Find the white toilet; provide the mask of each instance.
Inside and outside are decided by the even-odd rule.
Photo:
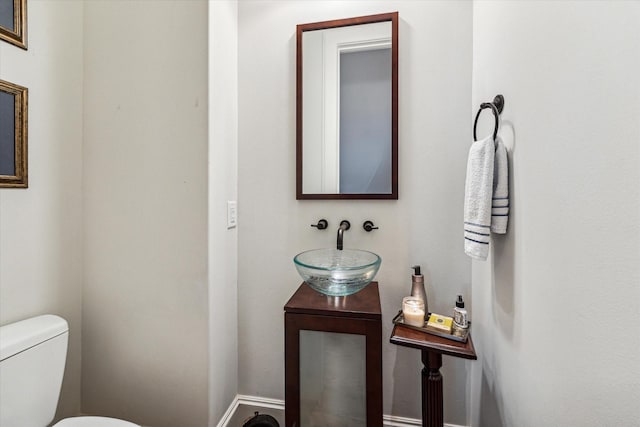
[[[67,321],[55,315],[43,315],[0,327],[0,427],[46,427],[54,418],[62,382],[65,364],[69,331]],[[112,418],[87,416],[68,418],[56,423],[53,427],[141,427],[129,422]]]

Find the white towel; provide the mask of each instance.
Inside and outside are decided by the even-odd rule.
[[[508,172],[508,160],[506,147],[499,136],[496,141],[494,167],[493,186],[492,214],[491,223],[491,232],[499,234],[505,234],[507,230],[509,211],[509,195]]]
[[[464,225],[465,253],[474,259],[486,260],[488,254],[491,220],[491,211],[493,191],[494,163],[495,146],[492,135],[482,140],[474,142],[471,146],[468,159],[465,190],[464,213]]]

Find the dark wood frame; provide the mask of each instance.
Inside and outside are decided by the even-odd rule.
[[[0,91],[14,95],[14,116],[15,120],[14,137],[14,155],[15,175],[0,175],[0,187],[24,188],[28,187],[27,139],[28,119],[28,89],[23,87],[0,79]]]
[[[285,313],[285,427],[295,427],[300,425],[300,330],[307,330],[364,335],[366,342],[365,346],[366,372],[366,414],[368,427],[382,427],[383,423],[382,407],[383,403],[382,390],[382,331],[380,299],[377,282],[373,282],[358,293],[344,297],[328,297],[313,290],[305,282],[301,285],[284,307]]]
[[[0,26],[0,39],[26,50],[27,50],[27,11],[26,7],[27,0],[13,0],[14,6],[14,14],[13,18],[14,26],[13,28],[7,28]]]
[[[398,18],[398,12],[388,13],[336,20],[297,25],[296,40],[296,91],[297,97],[296,120],[296,199],[385,199],[398,200],[398,194]],[[387,194],[303,194],[302,179],[303,158],[302,154],[303,146],[303,114],[302,60],[303,56],[302,47],[302,38],[303,32],[324,29],[390,21],[392,25],[392,192]]]

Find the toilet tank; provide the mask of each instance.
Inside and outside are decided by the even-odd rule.
[[[54,419],[64,371],[68,339],[68,325],[66,320],[54,315],[43,315],[0,327],[0,427],[45,427]]]

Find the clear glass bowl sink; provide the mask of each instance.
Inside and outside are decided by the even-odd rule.
[[[303,252],[295,256],[293,260],[299,274],[309,286],[321,293],[332,296],[344,296],[356,293],[372,281],[379,269],[382,260],[377,254],[363,250],[349,249],[340,250],[334,249],[316,249]]]

